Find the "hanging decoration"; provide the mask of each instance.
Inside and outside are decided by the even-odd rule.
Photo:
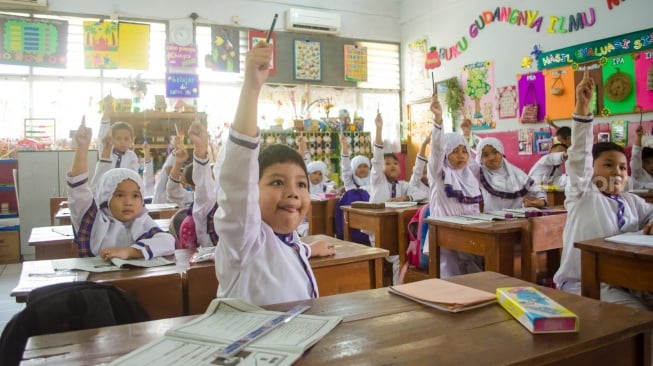
[[[114,21],[83,21],[83,33],[85,68],[90,69],[114,69],[118,67],[118,23]]]
[[[220,26],[212,26],[211,29],[211,54],[206,56],[205,60],[207,67],[215,71],[240,73],[239,34],[239,29]]]
[[[437,68],[441,66],[441,62],[439,54],[436,47],[431,47],[426,55],[425,66],[426,69],[433,69]]]
[[[427,84],[428,76],[427,71],[424,66],[427,52],[427,43],[426,39],[418,39],[408,44],[408,56],[407,71],[408,75],[407,79],[407,99],[410,101],[416,100],[428,97],[432,94],[430,82]]]

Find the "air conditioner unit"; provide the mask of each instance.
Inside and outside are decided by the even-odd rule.
[[[31,9],[43,9],[47,8],[47,0],[0,0],[0,11],[5,10],[10,10]]]
[[[290,31],[299,32],[307,32],[329,34],[338,34],[341,27],[341,18],[339,14],[295,8],[292,8],[286,11],[286,18],[285,29]]]

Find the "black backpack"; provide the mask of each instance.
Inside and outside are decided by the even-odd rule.
[[[138,322],[147,321],[149,317],[141,305],[127,292],[113,285],[101,284],[88,281],[82,282],[63,283],[46,286],[31,291],[27,299],[27,305],[23,310],[13,316],[6,326],[0,339],[0,365],[18,365],[21,361],[28,338],[32,336],[86,329]]]

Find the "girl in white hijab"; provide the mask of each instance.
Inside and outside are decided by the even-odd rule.
[[[309,187],[310,194],[314,194],[333,193],[334,191],[333,183],[328,179],[328,169],[325,163],[321,161],[314,161],[307,165],[307,170],[309,177]]]
[[[479,175],[484,201],[484,211],[490,211],[528,207],[543,208],[546,204],[546,195],[527,174],[507,161],[505,157],[503,144],[496,138],[489,137],[481,140],[477,148],[477,160],[481,166]]]
[[[99,256],[106,259],[117,258],[127,259],[136,258],[151,259],[155,257],[174,254],[175,237],[162,231],[148,214],[143,201],[144,183],[135,171],[123,168],[112,169],[103,174],[99,181],[95,197],[91,192],[88,182],[87,157],[91,136],[83,121],[75,136],[77,147],[72,168],[68,175],[67,180],[69,186],[68,199],[73,227],[76,233],[74,241],[77,246],[80,257]]]
[[[368,191],[371,189],[369,176],[371,167],[370,159],[362,155],[358,155],[350,160],[350,155],[349,144],[345,135],[341,133],[340,135],[341,149],[341,176],[346,191],[353,189],[363,189]]]
[[[476,214],[480,212],[479,203],[483,201],[478,179],[479,167],[470,157],[470,150],[464,137],[456,133],[442,133],[442,107],[435,96],[430,106],[435,120],[432,131],[430,155],[427,168],[429,177],[430,195],[429,205],[431,217],[455,216],[466,214]],[[441,278],[482,271],[483,267],[483,257],[444,248],[440,248],[440,272]],[[424,251],[428,253],[428,246],[424,245]]]

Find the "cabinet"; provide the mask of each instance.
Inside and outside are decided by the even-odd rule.
[[[292,131],[281,131],[267,130],[261,132],[261,149],[271,144],[279,143],[287,145],[296,150],[299,148],[295,140],[300,133],[305,136],[307,146],[307,150],[311,156],[311,161],[315,161],[320,160],[325,162],[331,173],[330,179],[340,185],[340,147],[339,132],[335,131],[296,132]],[[371,159],[373,151],[370,132],[355,131],[353,132],[343,132],[349,141],[351,156],[360,155],[364,155]]]
[[[14,173],[17,167],[17,160],[13,159],[0,160],[0,264],[13,263],[18,263],[20,259],[19,222],[18,215],[18,207],[16,191],[14,183]]]
[[[134,130],[134,141],[137,154],[142,157],[142,150],[140,150],[145,139],[147,138],[151,151],[152,158],[155,171],[159,170],[166,158],[170,137],[179,134],[184,136],[184,144],[189,144],[189,140],[187,136],[187,131],[194,120],[198,118],[205,127],[207,126],[207,118],[205,113],[187,113],[147,111],[134,113],[126,112],[113,112],[108,116],[110,123],[122,121],[130,124]]]
[[[68,186],[66,182],[66,175],[72,166],[75,151],[18,151],[18,197],[20,208],[21,221],[20,230],[21,254],[26,255],[33,255],[34,251],[28,244],[30,234],[33,227],[50,226],[50,198],[67,196]],[[88,158],[88,165],[89,177],[93,176],[98,155],[96,150],[90,150]]]

